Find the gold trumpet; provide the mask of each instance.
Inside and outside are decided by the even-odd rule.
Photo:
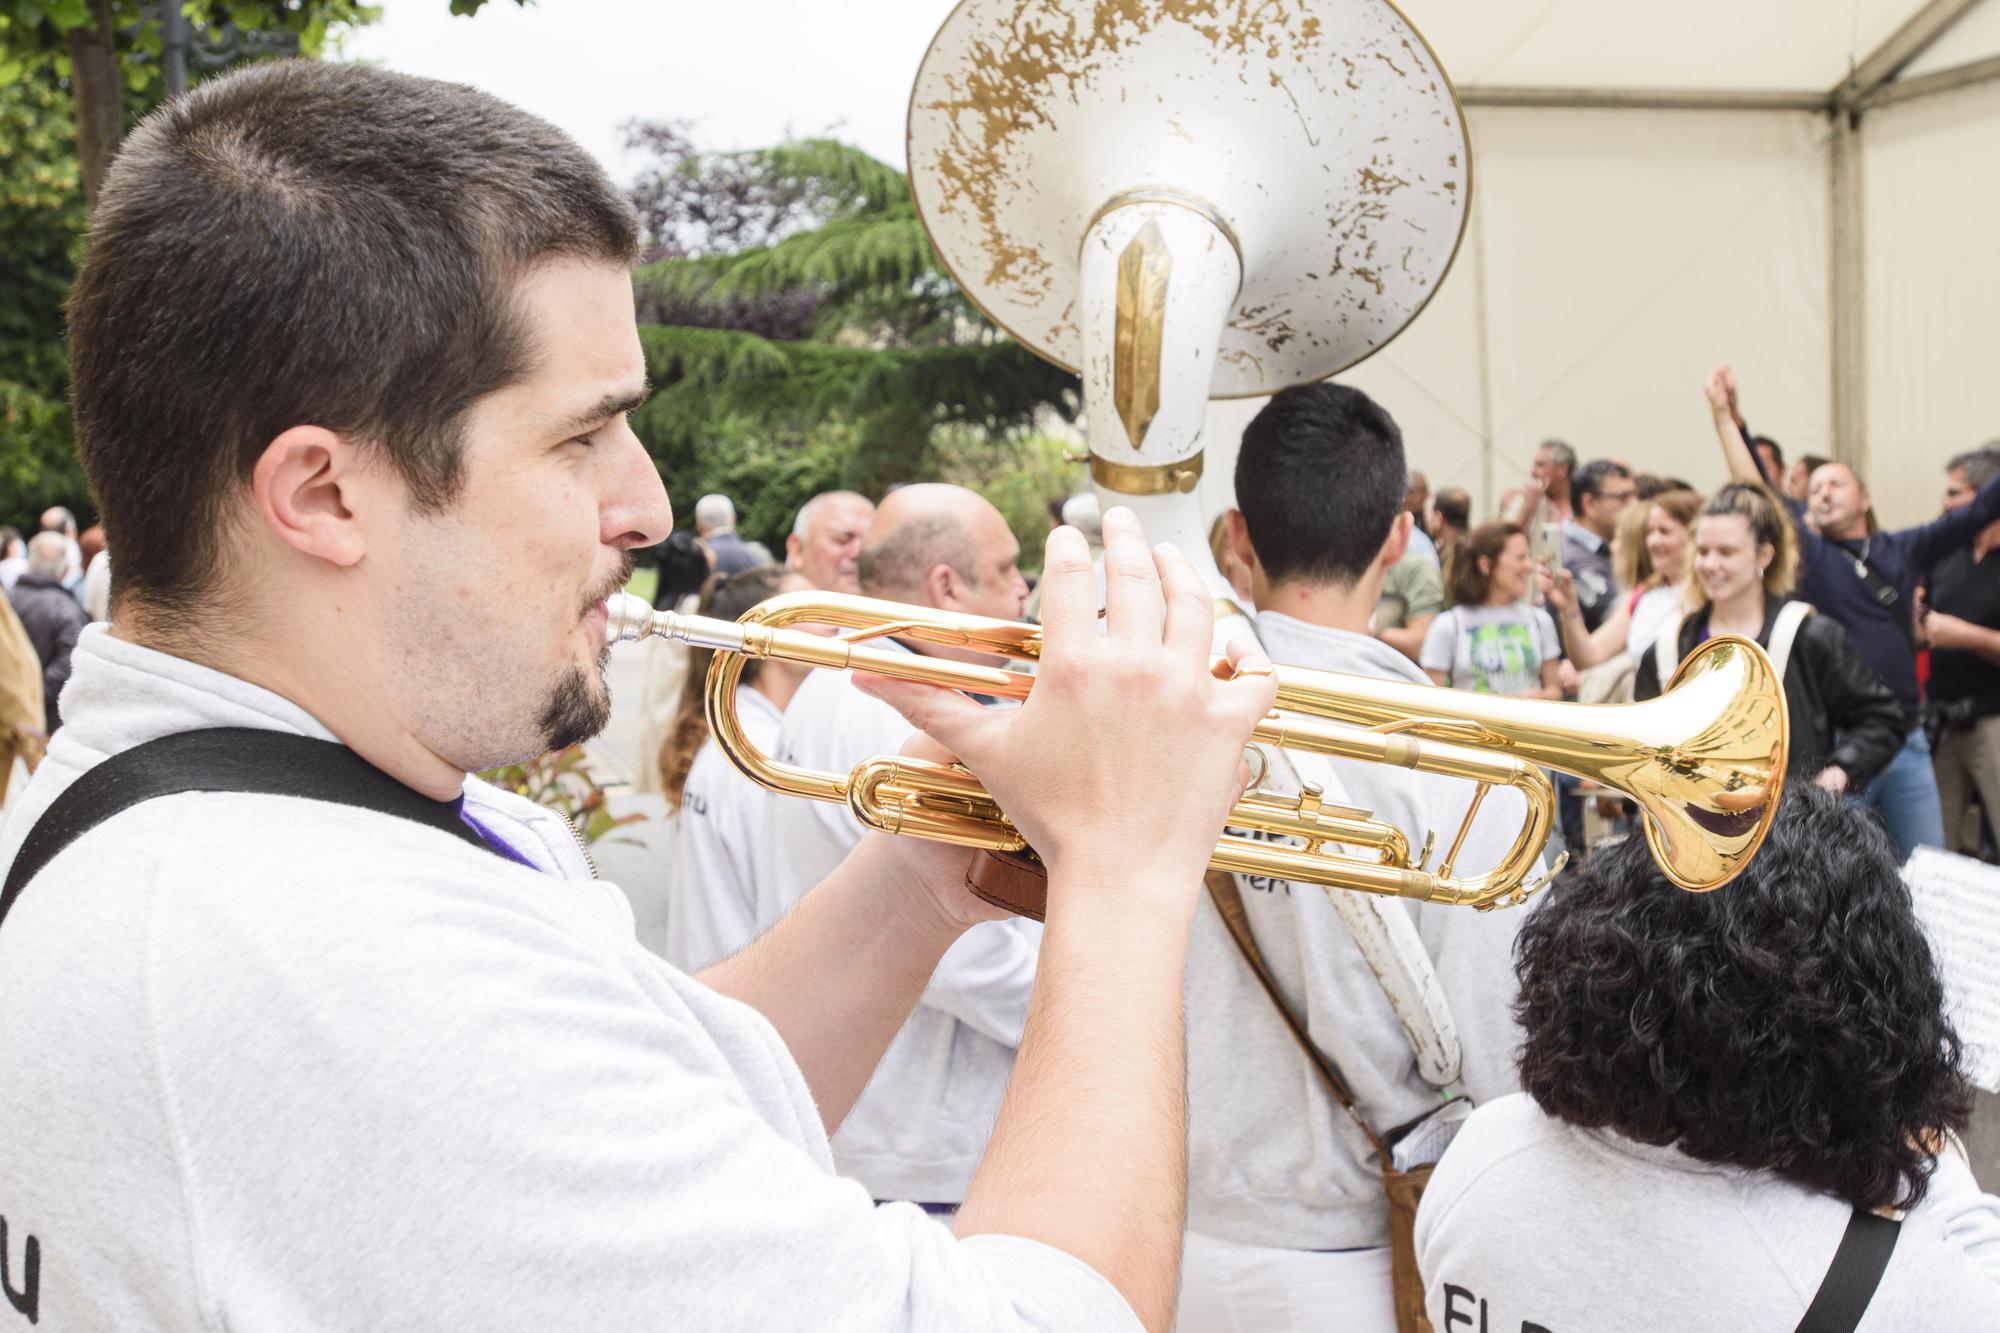
[[[1726,884],[1756,854],[1776,813],[1788,750],[1788,716],[1781,684],[1763,650],[1747,639],[1724,634],[1689,654],[1660,698],[1637,704],[1591,705],[1513,699],[1287,666],[1277,667],[1277,707],[1251,734],[1255,742],[1466,779],[1477,784],[1465,817],[1440,863],[1429,869],[1433,838],[1413,858],[1403,832],[1359,810],[1325,803],[1315,787],[1293,796],[1252,789],[1234,807],[1209,865],[1221,870],[1486,909],[1524,902],[1548,877],[1529,882],[1554,821],[1555,795],[1545,767],[1595,781],[1638,802],[1653,855],[1669,878],[1685,890],[1708,891]],[[870,646],[885,636],[1033,663],[1041,651],[1039,627],[841,594],[801,591],[768,599],[736,622],[657,611],[630,594],[610,598],[607,638],[612,642],[656,635],[716,652],[707,681],[706,708],[712,732],[727,757],[753,781],[782,794],[844,804],[868,827],[1005,853],[1028,849],[1019,832],[967,768],[902,756],[872,757],[844,776],[786,765],[751,745],[734,711],[735,690],[747,659],[774,658],[821,668],[858,670],[995,697],[1025,699],[1034,681],[1027,673]],[[1526,819],[1503,860],[1482,874],[1459,878],[1452,867],[1482,802],[1494,786],[1512,787],[1526,799]],[[787,628],[802,623],[845,630],[832,636]],[[1298,839],[1301,845],[1279,845],[1234,830]]]

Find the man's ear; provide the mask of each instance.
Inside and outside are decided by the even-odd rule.
[[[296,426],[275,437],[259,457],[253,470],[253,492],[260,521],[272,537],[298,552],[341,567],[352,567],[365,555],[366,540],[354,508],[362,459],[356,446],[332,432],[318,426]]]
[[[798,533],[792,533],[787,535],[785,542],[785,564],[789,567],[795,569],[799,568],[803,543]]]
[[[950,564],[940,561],[932,566],[926,577],[925,588],[929,605],[938,609],[956,609],[960,599],[959,594],[962,581],[957,572]]]
[[[1238,563],[1248,572],[1258,570],[1257,558],[1249,536],[1246,519],[1240,509],[1232,507],[1224,512],[1226,539],[1232,554]]]
[[[1407,510],[1401,510],[1397,515],[1378,555],[1378,566],[1386,570],[1402,559],[1407,550],[1414,523],[1414,516]]]

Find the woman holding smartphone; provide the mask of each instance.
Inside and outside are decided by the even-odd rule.
[[[1694,527],[1704,500],[1693,490],[1672,490],[1648,501],[1641,548],[1633,552],[1619,547],[1614,554],[1621,582],[1631,590],[1595,632],[1587,630],[1567,571],[1549,571],[1540,581],[1546,604],[1560,622],[1568,654],[1578,668],[1587,670],[1625,651],[1636,660],[1650,649],[1661,627],[1681,610]]]

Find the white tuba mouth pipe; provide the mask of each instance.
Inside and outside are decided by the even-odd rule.
[[[1219,600],[1232,596],[1210,553],[1198,498],[1207,403],[1224,325],[1241,289],[1243,264],[1235,238],[1217,214],[1195,197],[1168,191],[1145,191],[1115,197],[1092,223],[1081,247],[1079,300],[1087,435],[1091,448],[1091,475],[1103,507],[1122,504],[1134,510],[1152,541],[1170,543],[1188,555]]]

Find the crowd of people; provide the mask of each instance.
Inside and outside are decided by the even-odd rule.
[[[1405,469],[1399,432],[1385,411],[1357,391],[1328,385],[1282,393],[1249,425],[1238,452],[1235,505],[1215,520],[1211,551],[1278,662],[1532,699],[1643,700],[1660,695],[1682,658],[1715,633],[1753,638],[1774,658],[1790,711],[1790,780],[1823,790],[1834,804],[1805,797],[1762,864],[1778,892],[1780,864],[1824,833],[1865,866],[1842,889],[1872,894],[1916,844],[1991,855],[1992,761],[1976,742],[1993,706],[1938,746],[1934,790],[1952,791],[1951,820],[1898,798],[1864,811],[1867,793],[1940,716],[1935,686],[1922,713],[1886,682],[1902,661],[1838,587],[1806,583],[1810,548],[1848,551],[1847,577],[1877,559],[1918,581],[1902,604],[1912,633],[1889,641],[1950,683],[1948,697],[2000,697],[2000,654],[1977,651],[2000,627],[1985,581],[1969,577],[2000,539],[2000,446],[1970,451],[1947,464],[1944,514],[1924,524],[1843,542],[1869,499],[1849,468],[1825,461],[1800,477],[1766,436],[1744,454],[1731,377],[1715,379],[1723,463],[1742,476],[1709,493],[1550,441],[1492,522],[1470,523],[1471,497]],[[1457,1108],[1496,1103],[1450,1163],[1488,1151],[1524,1168],[1551,1153],[1585,1176],[1608,1168],[1558,1131],[1561,1111],[1599,1095],[1563,1070],[1546,1094],[1516,1071],[1510,1002],[1549,1024],[1574,1024],[1587,998],[1555,987],[1555,965],[1516,936],[1526,914],[1488,918],[1440,907],[1412,907],[1426,1022],[1414,1022],[1364,942],[1390,906],[1356,929],[1327,896],[1248,876],[1228,909],[1197,913],[1187,968],[1190,1198],[1179,1321],[1182,1330],[1305,1327],[1283,1312],[1304,1290],[1340,1304],[1350,1327],[1394,1327],[1390,1201],[1377,1178],[1386,1135],[1426,1120],[1444,1088]],[[881,1199],[911,1199],[942,1217],[959,1208],[1005,1088],[1034,983],[1040,926],[1018,919],[976,927],[952,948],[833,1144],[836,1164]],[[667,738],[645,754],[681,815],[671,886],[655,948],[690,972],[727,957],[783,917],[862,837],[847,809],[775,798],[731,767],[706,732],[703,653],[691,655]],[[850,491],[819,495],[800,511],[785,561],[732,573],[700,560],[680,582],[665,578],[676,544],[661,547],[665,604],[731,619],[775,592],[814,588],[1011,619],[1034,614],[1015,539],[986,500],[952,486],[895,489],[878,509]],[[912,723],[843,676],[762,661],[737,685],[737,712],[752,743],[783,762],[839,773],[910,743]],[[1666,882],[1634,849],[1623,801],[1564,782],[1565,830],[1573,860],[1602,845],[1606,868],[1568,877],[1556,901],[1642,901]],[[1445,782],[1295,756],[1279,761],[1418,838],[1463,817],[1468,793]],[[1425,1233],[1461,1296],[1445,1297],[1447,1320],[1468,1300],[1491,1300],[1547,1327],[1572,1326],[1603,1292],[1544,1299],[1458,1249],[1485,1221],[1436,1224]],[[1582,1124],[1638,1137],[1624,1194],[1694,1168],[1672,1143],[1719,1132],[1714,1124],[1660,1126],[1637,1083]],[[1836,1196],[1871,1208],[1919,1195],[1930,1165],[1898,1160]],[[1847,1218],[1797,1162],[1770,1225],[1789,1208],[1838,1235]],[[1461,865],[1497,861],[1520,811],[1497,795],[1460,852]],[[1767,1126],[1711,1158],[1769,1173],[1779,1150]],[[1050,505],[1088,538],[1101,579],[1101,521],[1092,494]],[[1276,979],[1267,995],[1224,924],[1236,911]],[[1575,937],[1532,936],[1553,951],[1583,949],[1601,929],[1560,908]],[[1982,1208],[1963,1161],[1942,1168],[1957,1208]],[[1514,1205],[1473,1188],[1471,1204],[1432,1205],[1455,1220]],[[1729,1211],[1737,1195],[1688,1184],[1690,1211]],[[1715,1044],[1692,1038],[1672,1054],[1685,1078]],[[1936,1114],[1963,1117],[1963,1097],[1940,1072]],[[1337,1096],[1312,1087],[1317,1058],[1340,1070]],[[1806,1018],[1773,1042],[1833,1040]],[[1731,887],[1745,913],[1771,912],[1757,888]],[[1741,929],[1697,914],[1674,931]],[[1832,1082],[1810,1094],[1830,1108],[1849,1096]],[[1270,1012],[1277,995],[1312,1050]],[[1610,1070],[1622,1059],[1609,1035],[1594,1057]],[[1508,1096],[1525,1085],[1553,1122]],[[1911,920],[1891,912],[1879,928],[1892,940]],[[1547,1009],[1522,997],[1547,977]],[[1591,1279],[1616,1293],[1617,1269]],[[1833,1171],[1828,1143],[1812,1172]]]
[[[0,783],[0,800],[5,798],[17,760],[31,772],[60,722],[59,694],[70,673],[71,654],[84,625],[109,618],[110,572],[102,526],[94,525],[79,532],[73,512],[58,505],[42,513],[39,531],[25,540],[18,529],[0,525],[0,654]]]
[[[2000,542],[2000,441],[1953,456],[1943,470],[1943,502],[1936,518],[1899,528],[1883,528],[1863,481],[1845,464],[1811,456],[1787,468],[1781,446],[1744,428],[1733,373],[1721,367],[1707,385],[1729,483],[1705,496],[1681,479],[1635,472],[1629,464],[1609,457],[1580,465],[1570,446],[1554,440],[1537,449],[1529,481],[1503,496],[1494,521],[1467,528],[1469,498],[1461,490],[1430,494],[1423,474],[1413,472],[1406,503],[1429,529],[1432,550],[1407,550],[1386,583],[1375,634],[1411,654],[1440,685],[1530,698],[1572,698],[1595,702],[1652,698],[1671,680],[1676,665],[1713,633],[1736,633],[1764,645],[1779,667],[1792,713],[1792,772],[1875,810],[1905,858],[1919,845],[1996,860],[1994,811],[2000,809],[2000,580],[1984,562]],[[1574,850],[1592,841],[1584,816],[1610,804],[1564,783],[1564,836]],[[1616,831],[1628,821],[1588,821],[1594,830]]]
[[[1550,443],[1492,523],[1415,474],[1392,414],[1348,385],[1279,392],[1246,427],[1213,548],[1256,632],[1211,661],[1215,598],[1184,554],[1149,544],[1131,510],[1064,500],[1044,547],[1036,686],[1019,705],[903,682],[755,663],[735,691],[744,733],[782,762],[833,772],[893,752],[965,763],[1042,857],[1044,918],[1007,915],[971,890],[972,851],[866,831],[839,805],[776,801],[726,763],[704,717],[702,662],[682,661],[645,761],[679,810],[669,894],[654,918],[602,883],[560,818],[470,775],[602,729],[608,601],[652,549],[663,603],[723,616],[807,587],[1007,620],[1030,611],[1018,539],[984,496],[945,484],[816,496],[798,511],[780,563],[741,538],[726,497],[703,497],[685,534],[627,417],[646,392],[629,279],[639,240],[630,207],[574,142],[487,94],[362,66],[268,62],[204,83],[136,128],[106,176],[68,317],[80,452],[120,552],[115,622],[78,633],[48,750],[0,838],[0,1290],[21,1320],[50,1326],[1126,1330],[1726,1328],[2000,1329],[2000,1207],[1964,1161],[1968,1063],[1900,866],[1906,847],[1945,839],[1923,721],[1938,718],[1987,809],[1990,699],[2000,454],[1955,457],[1943,517],[1882,531],[1852,470],[1823,462],[1794,497],[1777,445],[1747,431],[1727,373],[1710,383],[1730,482],[1709,495]],[[1791,777],[1761,854],[1716,893],[1674,888],[1635,837],[1605,837],[1526,908],[1492,913],[1207,870],[1282,662],[1427,689],[1611,699],[1653,691],[1705,634],[1753,634],[1780,662],[1793,723]],[[1409,768],[1269,750],[1259,784],[1376,818],[1411,845],[1464,826],[1447,857],[1473,872],[1513,845],[1526,799]],[[887,636],[883,649],[964,658],[970,649]]]

